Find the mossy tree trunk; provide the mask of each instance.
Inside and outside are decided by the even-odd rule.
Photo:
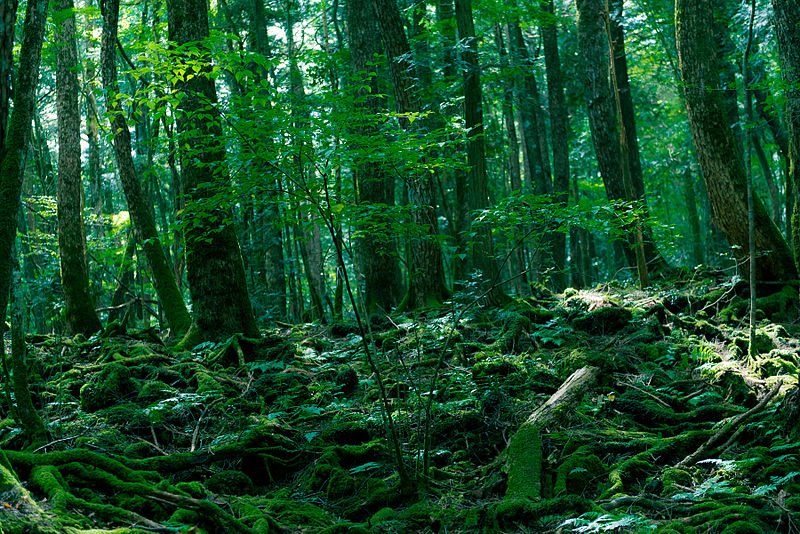
[[[692,136],[705,181],[715,223],[723,232],[733,249],[733,254],[741,263],[746,275],[749,270],[747,260],[749,246],[748,239],[746,176],[742,158],[729,125],[725,104],[719,86],[719,70],[712,28],[712,12],[703,0],[676,0],[676,36],[686,104]],[[759,260],[756,273],[759,282],[788,282],[797,279],[797,272],[792,255],[786,242],[769,216],[759,198],[755,196],[753,205],[755,222],[755,245]]]
[[[208,75],[210,68],[207,57],[202,54],[204,46],[199,44],[200,58],[191,61],[201,69],[192,77],[185,75],[178,78],[173,85],[181,96],[178,108],[178,135],[182,139],[181,172],[187,200],[185,212],[191,222],[185,231],[187,273],[197,335],[204,340],[225,338],[235,333],[241,333],[250,337],[260,337],[249,297],[241,251],[234,228],[229,199],[209,204],[212,198],[224,192],[229,185],[228,171],[225,165],[225,143],[219,116],[216,110],[217,96],[213,78]],[[169,38],[180,47],[191,43],[200,43],[209,36],[208,7],[205,0],[167,0]]]
[[[152,281],[173,335],[179,337],[188,331],[191,321],[188,311],[160,241],[151,209],[135,168],[132,153],[131,137],[125,112],[122,108],[117,77],[116,47],[118,31],[119,7],[119,0],[100,0],[103,16],[103,29],[101,45],[101,64],[103,85],[107,93],[106,102],[111,129],[114,133],[112,141],[120,177],[135,231],[143,249],[152,274]]]
[[[5,148],[0,165],[0,321],[4,321],[8,308],[9,291],[11,284],[12,246],[15,240],[25,159],[30,135],[40,66],[41,53],[46,22],[46,13],[48,2],[44,0],[29,0],[26,7],[23,40],[19,56],[19,66],[15,86],[14,107],[9,120]]]
[[[395,182],[392,174],[381,162],[367,161],[357,165],[353,172],[357,190],[359,204],[369,212],[370,225],[363,229],[363,234],[358,239],[358,248],[364,282],[364,302],[368,316],[378,311],[388,312],[398,305],[402,296],[402,282],[395,237],[388,230],[391,216],[380,211],[395,205],[394,192]],[[347,24],[350,62],[354,78],[366,87],[359,90],[356,105],[362,119],[357,124],[358,132],[367,143],[377,142],[380,132],[375,121],[379,114],[386,111],[384,100],[379,97],[378,73],[373,60],[379,52],[380,36],[374,12],[375,7],[371,0],[349,0],[347,7]]]
[[[17,0],[0,2],[0,23],[3,27],[0,31],[0,159],[2,159],[7,131],[8,119],[10,110],[11,84],[13,51],[15,35],[16,19],[18,4]]]
[[[795,262],[800,265],[800,193],[800,134],[800,4],[795,0],[772,0],[774,14],[773,18],[781,63],[781,68],[786,85],[786,120],[789,132],[789,174],[787,186],[787,190],[791,189],[795,192],[791,220],[791,237],[794,248]]]
[[[60,22],[57,26],[56,73],[56,89],[58,136],[58,179],[57,196],[58,238],[61,280],[65,301],[65,319],[70,333],[89,335],[103,329],[94,307],[94,300],[90,292],[85,231],[82,216],[83,200],[81,178],[80,113],[79,105],[78,64],[73,0],[59,0],[58,5]]]

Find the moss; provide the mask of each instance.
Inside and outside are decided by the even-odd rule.
[[[215,474],[208,478],[205,484],[206,488],[210,491],[230,495],[245,495],[253,492],[253,483],[249,476],[239,471],[227,470]]]
[[[145,403],[153,403],[173,396],[177,393],[176,389],[159,380],[151,380],[145,382],[141,387],[138,394],[137,401]]]
[[[523,424],[512,438],[506,454],[506,467],[508,475],[508,483],[505,497],[512,499],[525,498],[538,499],[541,495],[542,453],[542,444],[539,429],[536,425]]]
[[[559,466],[556,472],[556,480],[553,490],[554,494],[569,493],[582,495],[587,492],[592,493],[591,484],[596,485],[599,478],[605,471],[605,467],[598,457],[593,454],[572,454],[566,458],[564,462]]]
[[[495,360],[483,361],[475,364],[472,368],[472,378],[475,383],[481,385],[488,385],[494,383],[497,377],[516,377],[515,383],[519,384],[524,381],[522,370],[517,364],[504,358]]]
[[[683,469],[675,468],[668,468],[663,472],[661,480],[663,485],[661,493],[662,497],[671,497],[679,493],[684,493],[686,487],[691,487],[693,483],[693,478],[691,474]]]
[[[727,526],[722,530],[722,534],[760,534],[765,531],[763,529],[748,521],[737,521]]]
[[[85,411],[90,413],[111,406],[120,400],[132,394],[136,388],[129,369],[120,363],[109,363],[90,381],[81,388],[80,393],[81,408]]]
[[[565,516],[573,514],[579,515],[588,511],[595,509],[595,505],[585,498],[575,495],[566,495],[538,502],[528,499],[506,499],[490,507],[487,513],[487,527],[485,532],[506,532],[517,531],[520,525],[536,526],[538,518],[550,516]]]
[[[280,523],[288,525],[301,525],[305,528],[311,531],[319,531],[321,528],[330,526],[335,522],[330,514],[318,506],[312,503],[296,500],[272,499],[267,506],[267,512],[276,520]]]
[[[641,458],[641,456],[645,456],[649,458],[650,454],[647,452],[641,455],[638,455],[622,462],[609,473],[609,480],[612,485],[604,491],[602,498],[609,498],[618,493],[620,493],[631,487],[632,482],[643,478],[654,469],[653,464]]]
[[[796,286],[787,285],[779,292],[761,298],[757,298],[756,303],[757,309],[762,311],[771,320],[777,322],[787,321],[796,316],[796,307],[798,300],[798,291]]]
[[[633,317],[632,312],[626,308],[613,306],[609,306],[585,313],[573,319],[571,323],[574,328],[595,335],[609,335],[617,333],[628,325]]]

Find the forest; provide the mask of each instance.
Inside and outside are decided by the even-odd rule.
[[[0,5],[0,457],[0,534],[293,533],[800,533],[800,3],[793,0],[119,0],[1,0]]]

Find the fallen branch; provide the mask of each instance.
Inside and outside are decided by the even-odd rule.
[[[781,379],[773,387],[759,402],[758,404],[746,412],[735,417],[726,423],[718,432],[713,435],[699,448],[676,465],[677,469],[693,465],[710,452],[721,439],[733,431],[738,431],[743,424],[752,416],[762,411],[766,406],[778,393],[783,383]]]

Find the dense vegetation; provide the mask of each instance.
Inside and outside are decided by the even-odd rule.
[[[674,0],[482,0],[407,1],[120,0],[8,0],[0,5],[0,344],[0,534],[30,532],[796,532],[799,512],[798,266],[800,231],[800,7],[793,0]]]

